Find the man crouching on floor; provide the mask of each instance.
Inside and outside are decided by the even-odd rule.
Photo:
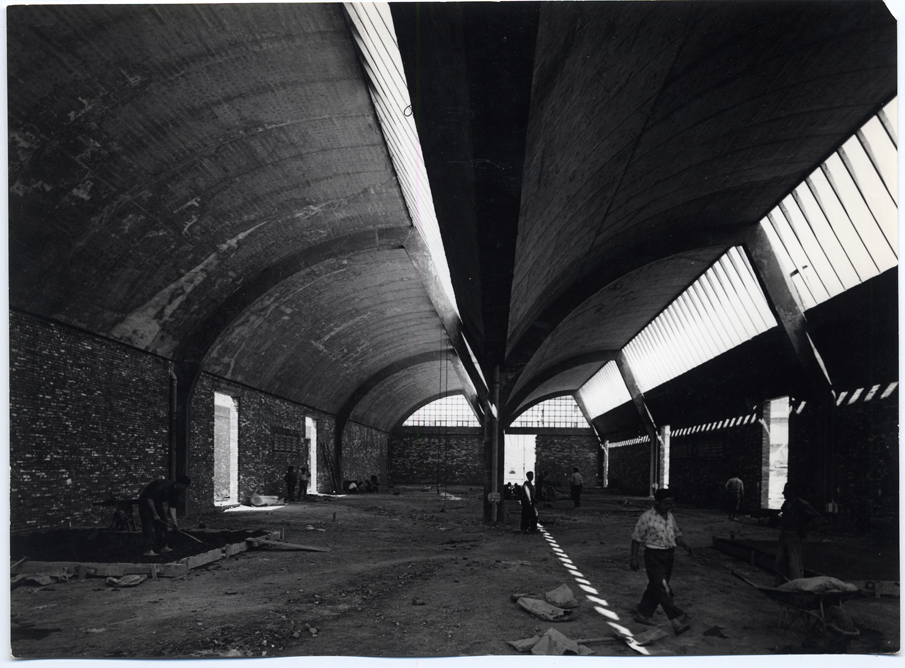
[[[183,491],[190,485],[191,481],[187,476],[180,476],[174,481],[160,479],[152,482],[142,491],[139,497],[139,516],[141,521],[145,544],[145,551],[143,556],[150,557],[157,556],[171,551],[167,544],[167,528],[171,526],[178,529],[178,523],[176,515],[176,509]],[[164,502],[168,506],[166,514],[163,507]],[[157,552],[154,551],[156,537]],[[163,519],[168,516],[169,521]]]
[[[647,625],[656,625],[652,618],[657,607],[661,605],[677,636],[690,629],[690,619],[675,605],[669,584],[674,562],[675,546],[679,545],[687,550],[688,554],[692,554],[692,549],[684,540],[673,515],[670,511],[674,504],[674,494],[668,488],[657,489],[654,495],[655,504],[652,508],[643,513],[636,524],[632,538],[630,566],[633,571],[639,570],[639,546],[644,545],[644,562],[648,580],[648,585],[633,617],[636,622]]]

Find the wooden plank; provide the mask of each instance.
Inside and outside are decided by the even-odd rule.
[[[222,547],[199,554],[188,557],[184,560],[190,570],[213,562],[223,558],[223,552]]]
[[[257,545],[262,544],[289,548],[297,550],[320,552],[327,552],[332,551],[328,548],[325,548],[294,544],[280,541],[257,538],[250,538],[246,541],[256,546]]]

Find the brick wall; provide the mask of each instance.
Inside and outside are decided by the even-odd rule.
[[[892,542],[897,541],[899,454],[898,431],[898,389],[885,399],[875,398],[868,402],[844,403],[835,409],[832,419],[833,460],[835,464],[827,482],[827,497],[835,500],[839,507],[839,517],[827,517],[844,529],[863,533],[869,531],[880,538],[884,535]],[[809,467],[803,471],[792,472],[793,463],[799,468],[806,467],[807,453],[813,446],[811,441],[816,429],[813,422],[816,418],[807,405],[801,413],[793,412],[790,416],[790,473],[804,486],[803,495],[817,505],[822,505],[822,480],[810,479],[807,472],[818,467]]]
[[[73,526],[94,526],[109,518],[110,510],[91,505],[113,495],[122,498],[136,498],[148,481],[168,476],[170,425],[170,362],[119,343],[103,339],[77,329],[16,312],[10,312],[10,528],[14,532]],[[189,513],[213,510],[214,436],[214,391],[235,397],[239,411],[239,500],[245,502],[252,493],[285,495],[284,475],[287,466],[308,463],[304,453],[295,458],[274,451],[274,429],[293,431],[304,437],[306,417],[316,420],[318,457],[317,489],[322,492],[332,491],[324,458],[332,456],[335,418],[309,408],[202,373],[193,397],[188,475],[194,480],[186,495]],[[357,425],[347,431],[346,458],[354,466],[386,472],[386,435]]]
[[[388,434],[359,424],[350,422],[346,425],[343,436],[342,462],[344,479],[357,480],[368,480],[371,475],[377,475],[382,484],[387,483],[387,468]]]
[[[678,436],[673,432],[670,439],[669,485],[684,502],[699,506],[717,508],[725,505],[724,483],[735,474],[745,482],[745,494],[741,511],[750,511],[760,507],[760,491],[764,461],[761,442],[762,428],[758,422],[728,428],[716,429]],[[640,444],[609,448],[609,488],[614,492],[645,496],[649,494],[650,443],[644,442]]]
[[[389,481],[395,484],[437,484],[439,471],[440,484],[454,484],[483,485],[483,431],[479,428],[406,427],[391,435],[389,441]]]
[[[725,505],[724,489],[727,480],[736,475],[745,483],[745,492],[741,508],[741,512],[750,512],[760,507],[763,459],[761,438],[763,430],[760,424],[755,423],[679,436],[673,435],[670,440],[670,488],[674,488],[683,502],[703,507],[719,508]]]
[[[329,474],[322,460],[324,451],[332,457],[334,419],[330,416],[292,402],[205,374],[197,382],[192,405],[192,438],[189,467],[189,474],[193,480],[189,498],[193,510],[203,511],[213,509],[214,433],[214,392],[230,395],[237,402],[239,421],[239,502],[248,503],[251,494],[286,496],[286,488],[283,478],[289,465],[295,466],[297,470],[308,463],[308,449],[302,444],[298,456],[276,451],[274,444],[275,432],[296,434],[303,440],[305,436],[306,418],[313,418],[317,423],[318,476],[317,490],[323,492],[330,491]]]
[[[608,489],[615,493],[643,496],[649,496],[650,445],[646,443],[609,448],[609,464]]]
[[[11,532],[72,526],[94,525],[102,520],[103,508],[91,505],[114,494],[119,498],[135,498],[150,479],[167,476],[169,427],[169,362],[120,344],[16,312],[10,312],[10,450],[10,524]]]
[[[535,441],[535,473],[546,472],[554,483],[563,491],[568,491],[573,467],[577,466],[583,478],[585,489],[598,485],[598,453],[600,449],[599,441],[591,430],[581,430],[580,433],[537,433]]]

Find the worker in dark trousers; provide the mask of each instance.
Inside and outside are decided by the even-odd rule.
[[[573,473],[570,480],[570,491],[574,506],[576,508],[580,507],[581,503],[580,499],[583,488],[583,480],[578,467],[573,467]]]
[[[299,478],[294,466],[289,466],[284,478],[287,488],[287,502],[293,502],[296,500],[295,495],[295,491],[298,484]]]
[[[521,506],[521,517],[520,528],[523,533],[533,533],[537,531],[537,519],[536,496],[535,489],[533,483],[533,472],[529,471],[525,474],[527,479],[522,485],[520,498]]]
[[[171,526],[178,529],[176,510],[183,492],[192,483],[188,476],[180,476],[174,481],[159,479],[152,482],[146,486],[139,496],[139,513],[145,544],[144,556],[152,557],[172,551],[167,544],[167,529]],[[164,504],[168,506],[164,511]]]

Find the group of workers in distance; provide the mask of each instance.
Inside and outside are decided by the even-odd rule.
[[[307,466],[302,466],[299,473],[296,472],[294,466],[289,466],[284,478],[287,488],[287,501],[292,502],[299,500],[307,500],[310,477],[310,473]]]
[[[653,495],[653,506],[641,514],[632,533],[629,566],[633,571],[639,571],[643,558],[648,584],[632,616],[635,622],[650,626],[656,625],[653,616],[658,607],[662,608],[676,635],[684,633],[692,627],[691,617],[676,605],[670,583],[674,565],[676,547],[684,548],[690,556],[694,550],[685,540],[672,512],[675,502],[675,492],[667,488],[659,488]],[[786,483],[783,494],[785,500],[780,511],[780,534],[774,569],[776,576],[774,586],[804,577],[803,552],[803,541],[809,531],[821,525],[824,521],[820,514],[806,501],[800,497],[798,489],[793,483]],[[521,516],[520,530],[524,533],[537,532],[537,496],[533,482],[533,472],[528,471],[524,482],[519,489]],[[735,521],[745,486],[738,477],[734,477],[725,484],[729,497],[729,519]],[[571,480],[572,497],[576,508],[580,506],[581,478],[576,467]]]

